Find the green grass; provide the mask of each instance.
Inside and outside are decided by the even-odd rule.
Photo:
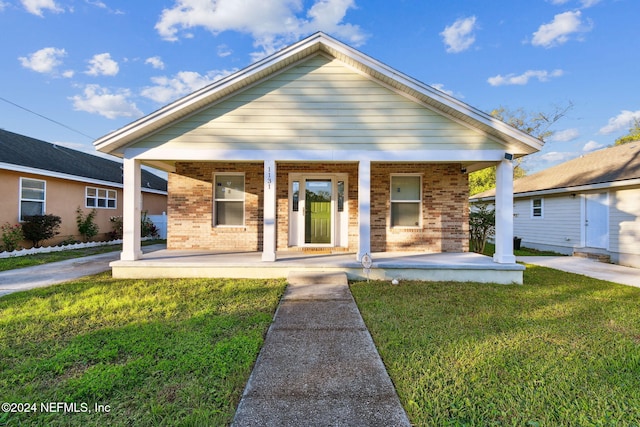
[[[0,402],[37,403],[37,413],[18,414],[0,412],[0,425],[59,426],[120,426],[225,425],[230,423],[285,285],[285,281],[200,279],[178,280],[116,280],[102,274],[74,282],[0,297]],[[48,402],[75,403],[79,409],[83,403],[92,411],[95,404],[109,405],[109,413],[43,413],[39,404]]]
[[[518,250],[514,250],[514,255],[519,256],[564,256],[564,255],[551,251],[543,251],[524,247],[520,247],[522,248]],[[492,256],[495,252],[495,245],[487,242],[484,249],[483,254],[488,256]]]
[[[360,282],[350,285],[354,296],[412,423],[423,426],[639,426],[640,420],[640,289],[628,287],[542,267],[527,266],[523,286],[488,285],[484,284],[402,282],[397,287],[384,282]]]
[[[79,249],[67,250],[56,252],[18,256],[6,258],[0,258],[0,271],[29,267],[76,258],[110,252],[118,251],[122,251],[122,244],[116,245],[108,245]],[[142,242],[143,246],[166,242],[163,240],[150,240]]]

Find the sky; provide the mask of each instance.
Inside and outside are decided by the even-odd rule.
[[[0,128],[95,154],[92,141],[320,30],[397,70],[487,113],[498,108],[548,113],[571,107],[552,129],[554,133],[540,152],[526,157],[522,164],[529,174],[612,144],[640,118],[640,0],[269,0],[0,0]]]

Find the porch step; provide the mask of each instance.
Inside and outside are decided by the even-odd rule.
[[[608,254],[593,252],[578,251],[574,251],[573,256],[583,258],[593,259],[600,262],[607,263],[611,263],[611,258],[609,254]]]

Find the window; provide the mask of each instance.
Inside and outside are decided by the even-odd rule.
[[[214,180],[215,184],[214,197],[214,226],[242,226],[244,223],[244,203],[245,195],[244,191],[245,179],[244,175],[216,175]]]
[[[532,209],[531,214],[532,218],[543,218],[543,199],[539,198],[537,199],[532,199]]]
[[[86,207],[89,208],[99,208],[116,209],[116,202],[117,192],[114,190],[110,190],[98,188],[90,187],[86,187],[85,193]]]
[[[298,212],[299,210],[299,181],[293,181],[292,184],[292,211],[294,212]]]
[[[414,175],[396,175],[391,177],[391,227],[416,227],[420,226],[421,210],[421,177]]]
[[[38,215],[43,215],[45,212],[46,181],[34,179],[22,178],[20,180],[20,208],[19,217],[22,222],[25,216]]]

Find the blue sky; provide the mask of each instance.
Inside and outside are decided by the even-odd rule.
[[[90,152],[93,140],[308,35],[321,30],[400,71],[486,112],[499,107],[549,112],[557,106],[575,105],[554,128],[556,132],[540,153],[528,157],[523,164],[530,173],[611,144],[618,137],[627,133],[634,119],[640,119],[640,0],[165,0],[143,1],[119,0],[0,0],[0,70],[0,128]]]

